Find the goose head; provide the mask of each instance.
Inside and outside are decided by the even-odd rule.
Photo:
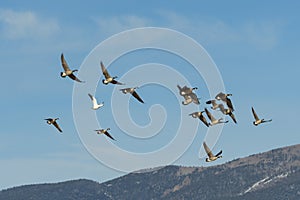
[[[68,75],[64,72],[61,72],[60,75],[60,76],[64,78]]]
[[[106,85],[109,83],[104,79],[102,79],[102,83]]]

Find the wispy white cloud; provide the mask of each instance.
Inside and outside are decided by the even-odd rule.
[[[238,43],[242,43],[253,46],[256,48],[265,50],[266,49],[270,49],[276,46],[279,42],[279,38],[284,24],[282,22],[274,21],[246,21],[241,24],[231,25],[222,20],[218,19],[198,19],[189,17],[189,18],[186,17],[173,12],[167,12],[159,12],[159,15],[161,15],[166,26],[182,31],[194,37],[203,42],[210,44]]]
[[[110,17],[106,17],[94,18],[94,20],[98,25],[101,31],[101,32],[105,32],[107,34],[113,34],[130,29],[135,28],[148,26],[151,24],[151,20],[150,19],[137,16],[133,15],[124,15],[122,16],[115,17],[117,16]]]
[[[265,21],[261,21],[263,22],[250,22],[246,23],[242,28],[241,26],[241,36],[242,34],[244,40],[246,40],[251,44],[258,48],[263,49],[270,49],[274,47],[279,43],[279,39],[282,27],[283,27],[283,23],[275,21],[276,22]]]
[[[214,45],[225,44],[233,44],[242,43],[246,45],[250,45],[258,49],[264,50],[273,48],[278,44],[280,35],[283,25],[283,23],[276,21],[248,21],[238,24],[230,24],[220,19],[212,18],[199,19],[198,17],[188,17],[169,11],[159,11],[157,14],[158,19],[154,20],[149,18],[132,15],[117,16],[109,17],[100,17],[94,18],[102,33],[108,34],[113,34],[133,28],[148,26],[156,26],[170,28],[180,31],[189,35],[201,42]]]
[[[12,10],[6,9],[0,9],[0,21],[2,36],[9,39],[16,39],[41,38],[45,38],[50,36],[58,32],[60,28],[58,24],[55,20],[51,19],[44,19],[40,17],[35,13],[30,11],[22,11],[20,12]]]

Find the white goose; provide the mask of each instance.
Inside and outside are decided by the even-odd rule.
[[[92,101],[92,105],[93,103],[92,108],[94,110],[96,110],[103,106],[104,106],[104,102],[103,102],[100,104],[99,105],[96,99],[93,95],[89,94],[88,95]]]

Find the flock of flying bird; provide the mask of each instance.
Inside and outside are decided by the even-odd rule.
[[[228,97],[233,95],[231,94],[226,94],[222,92],[219,92],[215,97],[215,99],[213,99],[206,101],[206,104],[210,104],[212,110],[219,110],[223,115],[227,115],[230,116],[234,123],[237,123],[237,121],[233,112],[234,112],[234,108],[231,99]],[[203,111],[199,111],[188,114],[194,118],[199,118],[207,127],[223,123],[227,123],[230,121],[224,121],[224,119],[222,118],[216,119],[212,114],[206,107]],[[184,101],[182,103],[183,105],[187,105],[193,102],[194,103],[198,105],[200,104],[199,99],[195,93],[192,91],[198,89],[197,87],[191,88],[190,88],[186,86],[182,87],[178,85],[177,86],[179,90],[179,94],[184,97]],[[206,162],[209,162],[217,160],[217,159],[222,157],[222,150],[216,154],[213,154],[212,152],[205,142],[203,142],[203,146],[208,156],[208,158],[206,158]],[[262,119],[259,118],[255,111],[253,107],[252,108],[252,113],[255,120],[254,122],[253,120],[253,125],[257,126],[260,124],[273,121],[271,120],[273,119],[268,120]],[[210,121],[209,123],[203,114],[205,112],[207,116]],[[227,109],[222,103],[223,101],[226,105]],[[217,102],[221,101],[221,103]]]
[[[232,94],[226,94],[221,92],[214,97],[216,98],[206,101],[206,104],[210,104],[212,110],[218,110],[224,115],[230,116],[234,123],[237,123],[234,113],[233,105],[229,96],[232,96]],[[208,127],[216,125],[222,123],[229,123],[222,118],[216,119],[209,110],[205,107],[204,111],[199,111],[188,114],[194,118],[198,118]],[[197,87],[191,88],[186,86],[182,87],[177,85],[180,95],[185,99],[182,102],[183,105],[187,105],[193,102],[197,105],[201,104],[200,103],[198,96],[192,91],[198,89]],[[84,83],[84,81],[82,81],[75,76],[74,72],[79,70],[71,70],[68,65],[65,59],[63,54],[61,54],[61,63],[64,70],[60,75],[64,78],[68,76],[68,77],[77,82]],[[100,62],[101,69],[104,76],[102,83],[106,85],[110,84],[125,85],[115,80],[118,76],[112,76],[110,75],[102,62]],[[206,162],[214,161],[222,157],[222,149],[218,154],[213,154],[212,152],[205,142],[203,142],[203,146],[209,158],[206,158]],[[124,88],[119,90],[125,94],[130,94],[140,102],[145,103],[135,90],[139,87],[132,87],[130,88]],[[255,121],[252,123],[256,126],[263,123],[273,121],[271,120],[260,119],[252,106],[252,113],[254,117]],[[88,95],[92,102],[92,109],[96,110],[104,106],[104,102],[99,104],[94,96],[88,93]],[[57,121],[60,118],[48,118],[44,120],[46,120],[49,125],[53,125],[59,132],[63,132]],[[115,140],[108,131],[111,129],[107,128],[105,129],[99,129],[95,130],[97,134],[103,134],[110,138],[110,139]],[[203,113],[205,112],[210,122],[206,119]],[[223,102],[225,103],[226,107],[221,103]]]

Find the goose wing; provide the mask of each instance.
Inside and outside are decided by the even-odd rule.
[[[68,75],[71,79],[76,81],[79,82],[84,82],[82,81],[76,77],[72,72],[70,75]]]
[[[115,140],[106,130],[104,133],[105,135],[113,140]]]
[[[205,111],[207,115],[210,120],[211,121],[215,121],[216,120],[213,116],[208,110],[209,109],[205,108]]]
[[[271,122],[273,120],[271,119],[267,120],[263,120],[263,123],[267,122]]]
[[[144,102],[141,98],[137,93],[135,90],[132,94],[132,96],[134,96],[139,102],[144,103]]]
[[[205,117],[201,114],[199,118],[208,128],[209,126],[209,125]]]
[[[213,153],[211,151],[208,146],[207,146],[205,142],[203,142],[203,145],[206,152],[209,158],[210,157],[214,157]]]
[[[256,113],[253,107],[252,108],[252,112],[255,119],[257,122],[259,119],[259,118]]]
[[[111,76],[109,74],[102,61],[100,63],[102,72],[105,77],[105,79],[111,78]]]
[[[194,103],[198,105],[200,104],[199,100],[196,94],[194,93],[190,93],[189,95]]]
[[[215,96],[215,99],[220,100],[224,100],[225,98],[225,94],[221,92],[219,93]]]
[[[188,95],[186,94],[191,94],[192,93],[192,89],[186,86],[185,85],[182,89],[182,90],[184,93],[184,94]]]
[[[114,84],[120,85],[124,85],[124,84],[115,80],[112,80],[111,83]]]
[[[215,155],[217,157],[221,155],[222,153],[222,149],[220,152]]]
[[[226,103],[228,107],[231,111],[234,111],[233,105],[231,99],[230,99],[226,97]]]
[[[54,121],[53,124],[58,130],[60,132],[62,132],[62,130],[56,121]]]
[[[98,105],[98,103],[95,97],[90,94],[88,94],[88,95],[92,101],[93,105]]]
[[[71,71],[64,57],[63,52],[61,55],[61,60],[62,66],[65,72],[70,71]]]
[[[219,104],[220,111],[224,114],[226,114],[226,111],[223,104]]]
[[[177,86],[177,87],[181,92],[182,88],[178,85]]]
[[[229,115],[232,119],[234,122],[235,123],[237,123],[235,116],[231,111],[229,114]]]

